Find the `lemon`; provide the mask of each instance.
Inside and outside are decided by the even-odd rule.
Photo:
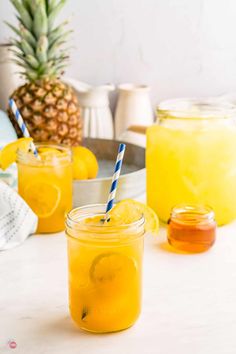
[[[24,197],[27,202],[35,213],[36,213],[39,218],[46,218],[51,216],[55,211],[60,201],[60,190],[58,186],[45,182],[33,182],[26,187],[24,191]]]
[[[113,285],[117,288],[127,287],[130,281],[135,275],[137,271],[136,263],[134,259],[123,254],[116,252],[110,252],[108,253],[104,253],[97,256],[94,260],[90,269],[90,280],[97,285],[104,287]]]
[[[83,159],[79,156],[74,156],[73,161],[73,178],[79,180],[83,180],[88,179],[88,170],[86,164]]]
[[[96,178],[98,171],[99,167],[98,164],[96,157],[93,152],[88,149],[88,148],[82,146],[78,146],[76,147],[72,147],[73,157],[73,163],[74,179],[89,179]],[[86,174],[85,170],[86,168],[87,172]]]
[[[32,138],[21,138],[5,146],[0,152],[0,168],[4,170],[8,168],[12,163],[16,162],[17,156],[17,151],[20,150],[27,152],[29,149],[30,143],[32,142]]]
[[[114,208],[110,211],[110,217],[120,221],[120,224],[129,224],[136,221],[143,215],[145,220],[144,228],[146,232],[158,233],[159,227],[159,221],[157,216],[155,212],[149,207],[145,204],[131,199],[126,199],[116,204]]]

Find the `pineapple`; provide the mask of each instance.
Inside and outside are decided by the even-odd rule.
[[[12,48],[15,63],[22,68],[21,74],[25,77],[26,83],[14,91],[11,96],[15,101],[19,109],[32,137],[36,142],[47,141],[74,146],[80,144],[82,137],[82,130],[79,105],[78,106],[77,98],[72,88],[60,80],[64,68],[68,59],[67,50],[63,48],[67,38],[71,31],[65,29],[67,21],[57,26],[54,25],[55,18],[67,0],[10,0],[17,11],[17,16],[19,23],[19,28],[7,23],[17,36],[12,42]],[[23,136],[16,123],[12,112],[8,108],[8,115],[17,132],[18,136]]]

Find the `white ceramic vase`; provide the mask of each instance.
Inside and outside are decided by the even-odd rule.
[[[93,87],[87,84],[71,78],[67,78],[63,80],[71,85],[75,89],[81,109],[81,115],[83,122],[83,137],[99,138],[108,139],[113,139],[114,135],[113,119],[109,104],[109,92],[114,90],[114,85],[109,84]]]
[[[11,62],[11,54],[9,50],[10,46],[10,44],[0,44],[0,109],[5,110],[7,110],[6,109],[8,105],[8,100],[11,93],[20,85],[22,81],[17,73],[19,70],[16,65]]]
[[[124,132],[132,126],[148,126],[152,124],[154,117],[150,99],[149,95],[150,87],[145,85],[136,85],[127,83],[118,86],[119,92],[118,100],[115,113],[115,135],[118,139]]]

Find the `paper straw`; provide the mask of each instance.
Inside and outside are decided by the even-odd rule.
[[[10,107],[19,126],[21,130],[24,137],[29,138],[30,138],[30,135],[25,123],[24,122],[19,110],[18,109],[14,100],[12,99],[10,99],[9,102]],[[37,149],[34,143],[32,141],[30,144],[30,147],[32,151],[37,158],[39,158]]]
[[[108,199],[107,204],[105,216],[105,221],[108,221],[109,219],[109,213],[113,206],[116,193],[117,189],[118,181],[120,175],[123,159],[126,146],[125,144],[121,143],[119,146],[117,158],[115,166],[114,173],[112,178],[112,182]]]

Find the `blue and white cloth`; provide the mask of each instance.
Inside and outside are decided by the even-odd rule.
[[[10,187],[4,182],[0,181],[0,251],[9,249],[17,246],[21,244],[27,237],[35,232],[37,227],[38,219],[34,212],[30,208],[23,199],[19,196],[17,192]]]
[[[16,188],[17,184],[17,173],[16,164],[14,164],[5,171],[0,170],[0,251],[12,248],[19,245],[30,235],[36,231],[38,220],[37,216],[35,214],[26,203],[13,188]],[[7,144],[17,139],[16,134],[7,116],[4,112],[0,111],[0,150]]]

